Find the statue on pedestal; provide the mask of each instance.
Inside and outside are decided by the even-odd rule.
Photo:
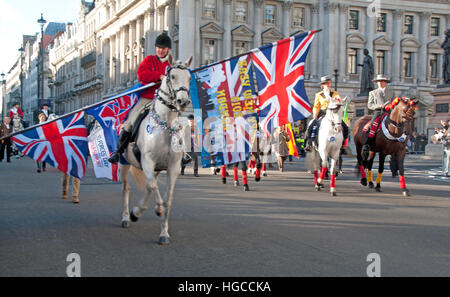
[[[357,65],[362,67],[361,77],[361,81],[360,94],[357,95],[359,96],[368,96],[369,92],[373,90],[374,90],[373,80],[374,74],[374,67],[373,60],[369,53],[368,49],[364,49],[364,53],[365,57],[364,56],[363,64],[359,64]]]
[[[445,33],[446,36],[444,41],[441,46],[444,50],[443,61],[443,68],[442,66],[443,72],[443,77],[444,83],[445,85],[450,84],[450,29],[447,29]]]

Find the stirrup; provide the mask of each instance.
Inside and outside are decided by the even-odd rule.
[[[188,154],[184,154],[183,158],[182,159],[182,164],[185,165],[191,162],[192,161],[192,157]]]
[[[115,164],[118,163],[120,159],[120,155],[118,153],[114,153],[108,160],[108,162],[113,163],[111,164]]]
[[[367,152],[370,151],[370,145],[369,144],[365,144],[362,148],[362,152],[363,151]]]

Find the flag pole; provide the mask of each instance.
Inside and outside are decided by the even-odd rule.
[[[36,128],[53,122],[61,119],[75,114],[104,104],[124,96],[140,91],[144,90],[148,88],[156,85],[160,83],[155,83],[153,82],[135,89],[124,92],[96,103],[92,104],[71,112],[58,117],[50,121],[34,125],[25,129],[18,131],[15,132],[6,136],[1,137],[0,140],[15,136],[16,135],[21,134]]]
[[[241,54],[230,57],[224,59],[207,65],[201,66],[191,71],[194,73],[213,66],[226,62],[230,60],[234,59],[250,54],[256,49],[258,49],[262,47],[266,47],[271,45],[273,43],[269,43],[257,48],[255,48],[251,50]],[[295,37],[295,36],[306,33],[307,32],[303,32],[290,36],[290,37],[286,38],[286,43],[290,38],[291,37]],[[322,31],[322,29],[317,29],[319,30],[310,30],[314,32],[314,34]]]

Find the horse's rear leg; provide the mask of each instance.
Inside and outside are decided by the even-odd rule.
[[[129,195],[130,191],[129,180],[129,174],[130,166],[128,165],[121,165],[120,172],[121,179],[123,183],[123,205],[122,222],[121,224],[123,228],[128,228],[130,225],[129,203]]]
[[[148,205],[151,195],[152,191],[156,189],[157,185],[157,174],[154,173],[154,162],[148,158],[144,155],[142,158],[142,162],[143,172],[140,173],[145,175],[145,185],[146,193],[144,197],[139,201],[138,206],[135,206],[130,214],[130,217],[133,222],[136,222],[141,216],[144,211],[148,209]]]
[[[381,185],[382,175],[384,170],[384,166],[385,160],[386,155],[385,155],[381,153],[379,155],[379,165],[378,174],[376,180],[376,185],[375,189],[377,192],[381,192]]]
[[[361,179],[360,181],[363,186],[367,186],[367,179],[365,170],[364,165],[363,159],[361,154],[362,150],[362,148],[361,144],[356,142],[356,140],[355,139],[356,150],[358,166],[360,171]]]

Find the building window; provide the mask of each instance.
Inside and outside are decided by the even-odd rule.
[[[431,33],[430,31],[431,36],[439,36],[440,22],[440,18],[438,18],[432,17],[431,20]]]
[[[247,50],[247,43],[242,41],[236,41],[234,45],[235,45],[234,50],[234,55],[239,55],[245,53]]]
[[[357,116],[355,117],[361,117],[365,115],[365,110],[363,109],[356,109],[355,115]]]
[[[203,16],[204,18],[215,19],[216,17],[216,0],[203,0]]]
[[[359,30],[359,11],[357,10],[350,10],[349,13],[349,29]]]
[[[264,22],[264,24],[276,24],[276,6],[274,5],[265,5]]]
[[[431,54],[430,57],[430,62],[429,69],[430,77],[433,78],[438,78],[438,55],[436,54]]]
[[[412,53],[410,52],[404,52],[403,55],[403,76],[406,77],[412,77]]]
[[[292,22],[294,27],[304,27],[304,23],[305,9],[301,7],[294,7],[293,9]]]
[[[379,51],[376,51],[376,70],[377,74],[385,74],[385,63],[386,59],[385,55],[385,51],[381,50],[377,50]]]
[[[245,2],[239,1],[235,3],[234,10],[235,21],[244,22],[248,21],[247,20],[247,9],[248,5],[247,2]]]
[[[348,70],[349,74],[356,74],[357,72],[357,49],[350,48],[349,50],[348,48]]]
[[[386,32],[386,13],[379,13],[377,17],[377,32]]]
[[[448,113],[449,111],[449,104],[447,103],[439,103],[441,104],[436,104],[436,113]]]
[[[214,39],[206,39],[204,40],[203,55],[203,64],[208,64],[213,63],[216,59],[216,55],[217,41]]]
[[[404,34],[413,34],[413,30],[414,16],[410,15],[405,15],[404,24]]]

